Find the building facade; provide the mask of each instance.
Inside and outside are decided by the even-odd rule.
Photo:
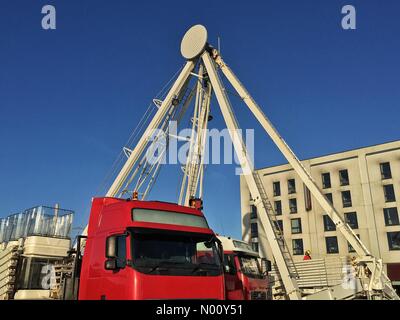
[[[400,203],[400,140],[305,160],[301,162],[311,174],[318,186],[374,256],[382,258],[389,276],[397,287],[400,283],[400,223],[399,219]],[[310,249],[312,258],[323,258],[329,256],[342,256],[355,255],[354,251],[321,207],[313,197],[290,165],[286,164],[258,170],[268,197],[275,210],[281,228],[289,248],[295,261],[302,260],[305,251]],[[245,241],[251,242],[253,246],[263,257],[272,258],[271,251],[262,228],[258,223],[256,210],[252,203],[250,193],[243,176],[240,180],[241,198],[242,234]]]

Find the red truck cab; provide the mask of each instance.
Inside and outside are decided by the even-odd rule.
[[[221,261],[221,246],[213,231],[210,229],[204,216],[200,210],[171,203],[152,201],[126,200],[106,197],[93,199],[88,228],[88,233],[84,250],[80,275],[78,296],[80,300],[113,299],[123,300],[134,299],[225,299],[223,269]]]
[[[222,244],[224,253],[225,284],[226,296],[226,300],[265,300],[269,299],[269,291],[268,278],[263,273],[260,267],[260,259],[258,253],[252,250],[251,246],[245,242],[228,237],[218,236],[218,237]]]

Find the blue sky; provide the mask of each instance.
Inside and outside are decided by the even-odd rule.
[[[179,51],[180,41],[187,28],[196,23],[204,24],[208,29],[210,42],[215,44],[220,35],[223,56],[301,159],[363,146],[399,139],[398,121],[400,114],[400,39],[399,2],[394,0],[303,1],[210,1],[205,4],[185,1],[148,1],[144,3],[131,1],[36,1],[6,0],[0,4],[0,217],[40,204],[51,205],[58,201],[62,207],[76,210],[76,225],[85,225],[89,213],[90,201],[134,127],[156,93],[184,62]],[[239,181],[232,165],[214,165],[207,168],[205,182],[205,212],[212,227],[218,232],[241,237]],[[242,128],[254,128],[256,133],[255,163],[257,168],[286,162],[237,99],[231,98]],[[170,172],[160,176],[160,183],[150,198],[175,201],[178,176]],[[57,29],[52,31],[41,30],[41,7],[46,4],[55,5],[57,12]],[[347,4],[353,4],[357,11],[357,29],[344,31],[341,27],[341,7]],[[222,128],[221,116],[215,105],[213,126]]]

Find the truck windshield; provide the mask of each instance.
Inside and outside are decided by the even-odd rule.
[[[249,277],[254,278],[263,278],[257,258],[253,256],[246,256],[241,255],[239,258],[242,273]]]
[[[140,272],[148,274],[167,275],[208,276],[220,275],[222,271],[216,244],[214,238],[210,235],[182,232],[162,232],[158,230],[151,232],[138,232],[137,230],[132,232],[132,247],[133,267]]]

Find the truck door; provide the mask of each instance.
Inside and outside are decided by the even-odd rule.
[[[235,263],[235,254],[224,254],[224,272],[226,292],[226,300],[244,300],[243,291],[243,285],[238,276],[238,272]]]
[[[127,262],[130,245],[129,241],[130,237],[127,233],[119,234],[112,235],[106,238],[105,248],[106,246],[104,261],[104,277],[102,280],[100,299],[106,300],[111,299],[133,299],[130,295],[133,285],[131,277],[133,271],[127,266]]]

